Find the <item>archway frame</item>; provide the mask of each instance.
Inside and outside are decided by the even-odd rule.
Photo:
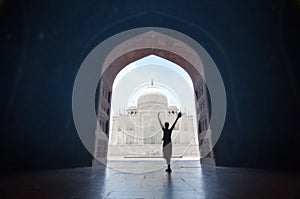
[[[202,163],[215,164],[214,155],[213,156],[211,134],[209,133],[209,118],[208,99],[205,81],[205,73],[202,60],[198,53],[190,46],[179,39],[173,37],[159,31],[150,29],[150,30],[139,34],[130,38],[128,38],[114,46],[114,47],[106,56],[102,66],[101,77],[99,83],[99,88],[97,120],[97,125],[98,124],[95,135],[95,145],[93,154],[95,158],[94,165],[98,164],[100,160],[102,163],[106,162],[108,146],[109,129],[109,125],[111,105],[112,84],[118,72],[131,63],[137,60],[145,57],[149,55],[155,55],[177,64],[187,72],[191,78],[194,86],[195,96],[195,102],[198,132],[199,149]],[[106,140],[102,138],[106,136]]]

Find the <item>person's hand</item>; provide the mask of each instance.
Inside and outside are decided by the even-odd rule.
[[[182,115],[182,113],[180,111],[177,116],[179,119]]]

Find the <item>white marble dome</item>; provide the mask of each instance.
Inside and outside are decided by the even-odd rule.
[[[165,94],[157,87],[153,85],[152,85],[148,87],[147,87],[138,98],[137,103],[138,108],[149,107],[158,107],[156,106],[163,107],[167,107],[168,105],[168,100]]]

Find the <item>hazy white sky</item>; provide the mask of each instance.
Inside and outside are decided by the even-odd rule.
[[[123,113],[129,105],[135,105],[138,97],[145,88],[151,84],[151,80],[153,79],[154,85],[158,86],[166,95],[170,104],[176,104],[180,110],[180,111],[188,113],[194,116],[194,123],[195,121],[195,104],[193,86],[192,81],[188,74],[180,67],[174,63],[156,56],[151,55],[130,64],[121,71],[117,76],[113,84],[112,101],[112,116],[120,112]]]

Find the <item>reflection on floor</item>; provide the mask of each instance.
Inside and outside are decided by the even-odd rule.
[[[161,170],[163,171],[164,170],[166,166],[166,162],[162,157],[160,158],[132,158],[124,157],[122,158],[118,158],[110,159],[107,164],[107,167],[115,170],[130,173],[147,173]],[[201,168],[200,167],[200,158],[198,157],[190,157],[172,156],[171,163],[172,167],[176,168],[178,167],[182,167],[183,162],[185,162],[185,164],[191,165],[192,163],[193,167]],[[195,160],[196,161],[191,161],[191,160]]]
[[[300,173],[292,173],[277,171],[212,167],[200,167],[199,161],[190,161],[178,160],[174,162],[171,174],[166,173],[162,167],[151,172],[152,165],[164,165],[162,160],[151,160],[146,161],[140,160],[132,160],[127,162],[115,161],[110,167],[99,166],[92,168],[83,168],[60,170],[43,171],[20,174],[6,174],[1,176],[0,181],[0,199],[23,198],[41,198],[46,199],[67,198],[71,199],[108,198],[197,198],[224,198],[228,199],[241,198],[273,198],[300,198]],[[140,168],[136,171],[134,168]],[[132,172],[123,172],[127,170]]]

